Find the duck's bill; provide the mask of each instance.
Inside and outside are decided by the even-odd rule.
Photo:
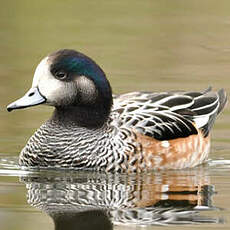
[[[44,103],[46,102],[46,98],[43,96],[42,96],[37,87],[33,87],[35,88],[32,88],[21,98],[7,106],[7,109],[9,112],[15,109],[20,109],[33,106]]]

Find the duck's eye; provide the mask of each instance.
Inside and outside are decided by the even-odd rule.
[[[61,71],[55,73],[55,77],[56,77],[61,80],[63,80],[67,78],[67,74],[65,72]]]

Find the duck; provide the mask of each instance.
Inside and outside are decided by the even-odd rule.
[[[94,60],[82,53],[71,49],[61,49],[50,54],[41,60],[35,71],[31,89],[21,98],[7,106],[8,111],[25,108],[42,104],[54,107],[53,114],[29,139],[19,156],[19,163],[20,167],[67,169],[80,169],[111,172],[142,172],[152,170],[175,170],[194,167],[207,161],[210,150],[210,132],[217,116],[223,109],[227,101],[226,93],[223,88],[214,92],[211,87],[201,92],[191,91],[143,92],[131,92],[119,95],[113,95],[112,89],[104,71]]]

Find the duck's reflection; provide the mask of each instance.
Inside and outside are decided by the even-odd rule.
[[[110,219],[105,211],[101,210],[97,210],[91,209],[93,210],[88,210],[82,211],[84,210],[79,211],[73,210],[65,210],[61,211],[61,210],[54,212],[52,210],[49,214],[52,218],[54,222],[55,226],[55,230],[78,230],[76,229],[83,230],[97,230],[95,229],[104,230],[108,230],[113,229],[113,226]]]
[[[54,221],[55,225],[55,229],[61,230],[82,229],[113,229],[112,224],[130,224],[143,225],[168,224],[218,223],[220,219],[201,215],[201,210],[206,210],[215,209],[212,205],[212,197],[214,193],[214,187],[210,184],[209,177],[202,168],[192,170],[159,172],[155,172],[147,174],[126,175],[80,172],[71,173],[61,172],[44,172],[36,175],[24,177],[20,179],[25,183],[28,190],[28,203],[33,206],[38,208],[47,213]]]

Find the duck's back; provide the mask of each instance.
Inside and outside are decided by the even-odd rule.
[[[211,91],[211,88],[209,88],[203,92],[164,92],[160,93],[142,92],[135,92],[114,96],[114,100],[113,113],[119,114],[119,119],[122,125],[132,128],[144,135],[160,140],[169,140],[182,137],[186,137],[198,133],[198,129],[202,130],[204,137],[207,137],[214,123],[216,117],[223,108],[227,100],[225,92],[222,90],[215,92]]]

